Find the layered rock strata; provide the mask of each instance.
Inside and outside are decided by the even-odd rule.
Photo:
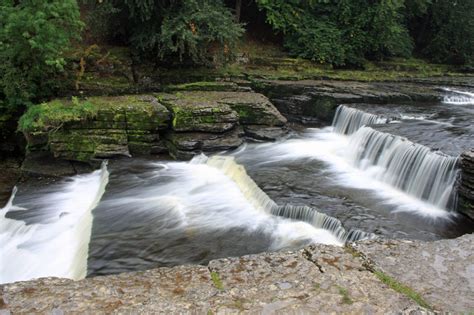
[[[458,182],[458,211],[466,215],[474,220],[474,149],[472,149],[463,153],[460,158],[460,174]]]

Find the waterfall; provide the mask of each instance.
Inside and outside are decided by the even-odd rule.
[[[358,230],[345,231],[340,221],[323,213],[319,212],[313,208],[305,206],[301,206],[287,205],[279,206],[264,192],[257,185],[247,174],[244,167],[236,163],[233,157],[227,156],[213,156],[207,160],[207,164],[220,170],[234,181],[245,196],[254,207],[272,215],[278,216],[305,222],[310,224],[315,228],[328,230],[339,240],[343,243],[347,242],[351,242],[363,239],[370,239],[375,236]]]
[[[444,88],[443,90],[447,91],[451,95],[445,95],[443,99],[443,103],[447,104],[458,105],[473,105],[474,103],[474,93]]]
[[[332,125],[336,133],[342,134],[349,135],[357,131],[360,127],[375,124],[383,124],[388,122],[390,120],[388,118],[378,115],[367,113],[363,111],[353,108],[342,105],[339,105],[336,111],[333,121]]]
[[[0,210],[0,246],[2,250],[0,264],[0,283],[28,280],[41,277],[51,276],[68,278],[77,280],[85,277],[87,272],[87,258],[92,226],[92,210],[99,202],[105,190],[108,180],[108,171],[104,162],[101,169],[87,175],[76,176],[59,186],[53,191],[49,191],[43,196],[27,196],[25,203],[15,204],[17,189],[15,188],[9,201],[5,207]]]
[[[453,209],[455,204],[455,196],[454,185],[457,174],[457,158],[451,157],[438,152],[434,152],[424,146],[413,143],[404,138],[390,134],[377,131],[369,127],[362,127],[350,137],[349,145],[346,158],[356,167],[369,173],[371,177],[397,188],[410,195],[425,201],[442,209]]]

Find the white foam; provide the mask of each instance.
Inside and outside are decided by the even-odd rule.
[[[2,250],[0,264],[0,283],[28,280],[42,277],[51,276],[75,279],[80,279],[85,277],[87,270],[88,245],[90,240],[92,224],[92,210],[98,203],[105,189],[108,179],[108,173],[104,163],[103,168],[88,175],[76,176],[60,187],[58,191],[37,197],[38,208],[23,209],[26,215],[30,213],[35,222],[27,224],[22,220],[11,219],[6,217],[7,213],[19,209],[14,204],[16,189],[12,195],[8,204],[0,210],[0,246]]]
[[[449,95],[444,96],[443,101],[443,103],[447,104],[456,105],[473,105],[474,103],[474,93],[470,92],[457,90],[448,88],[444,88],[442,89],[450,93],[449,94]]]

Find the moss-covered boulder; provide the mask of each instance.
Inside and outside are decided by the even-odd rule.
[[[168,128],[170,121],[170,113],[155,97],[148,95],[128,95],[114,97],[91,97],[84,101],[60,99],[31,107],[20,120],[19,127],[23,132],[27,141],[29,151],[49,151],[56,157],[70,160],[83,161],[88,161],[95,158],[107,158],[115,156],[129,156],[133,154],[161,153],[165,147],[161,142],[160,132]]]
[[[242,144],[244,136],[260,140],[274,140],[278,136],[286,133],[285,125],[286,120],[271,103],[266,97],[260,94],[251,92],[207,91],[188,91],[171,94],[159,94],[158,98],[170,111],[172,115],[172,121],[166,137],[170,154],[180,159],[185,159],[201,152],[213,152],[235,148]],[[266,129],[266,132],[259,132],[260,129]],[[282,132],[276,132],[276,128]]]
[[[231,109],[228,105],[220,103],[214,98],[210,96],[211,92],[186,92],[188,93],[165,94],[159,96],[160,100],[165,104],[172,114],[171,130],[178,132],[205,132],[216,133],[225,132],[235,128],[238,123],[239,118],[236,112]]]
[[[210,131],[208,125],[212,124],[222,131],[226,131],[231,129],[231,125],[235,125],[237,121],[242,125],[284,126],[286,122],[286,118],[282,116],[269,100],[262,94],[250,92],[211,92],[195,91],[193,92],[180,92],[173,94],[163,94],[159,95],[160,100],[169,108],[173,115],[172,129],[176,131]]]

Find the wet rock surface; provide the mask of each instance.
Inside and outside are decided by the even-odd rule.
[[[440,102],[446,93],[442,88],[447,85],[456,85],[470,88],[474,88],[472,79],[460,80],[450,80],[446,79],[433,80],[386,82],[368,82],[325,80],[304,80],[296,81],[258,80],[254,82],[253,87],[256,91],[264,94],[273,102],[280,112],[286,116],[289,120],[308,124],[325,125],[331,122],[338,105],[343,104],[357,103],[376,104],[422,102]]]
[[[458,201],[458,210],[469,217],[474,221],[474,149],[472,149],[463,153],[460,158],[460,162],[461,174],[459,178],[458,187],[459,200]]]

